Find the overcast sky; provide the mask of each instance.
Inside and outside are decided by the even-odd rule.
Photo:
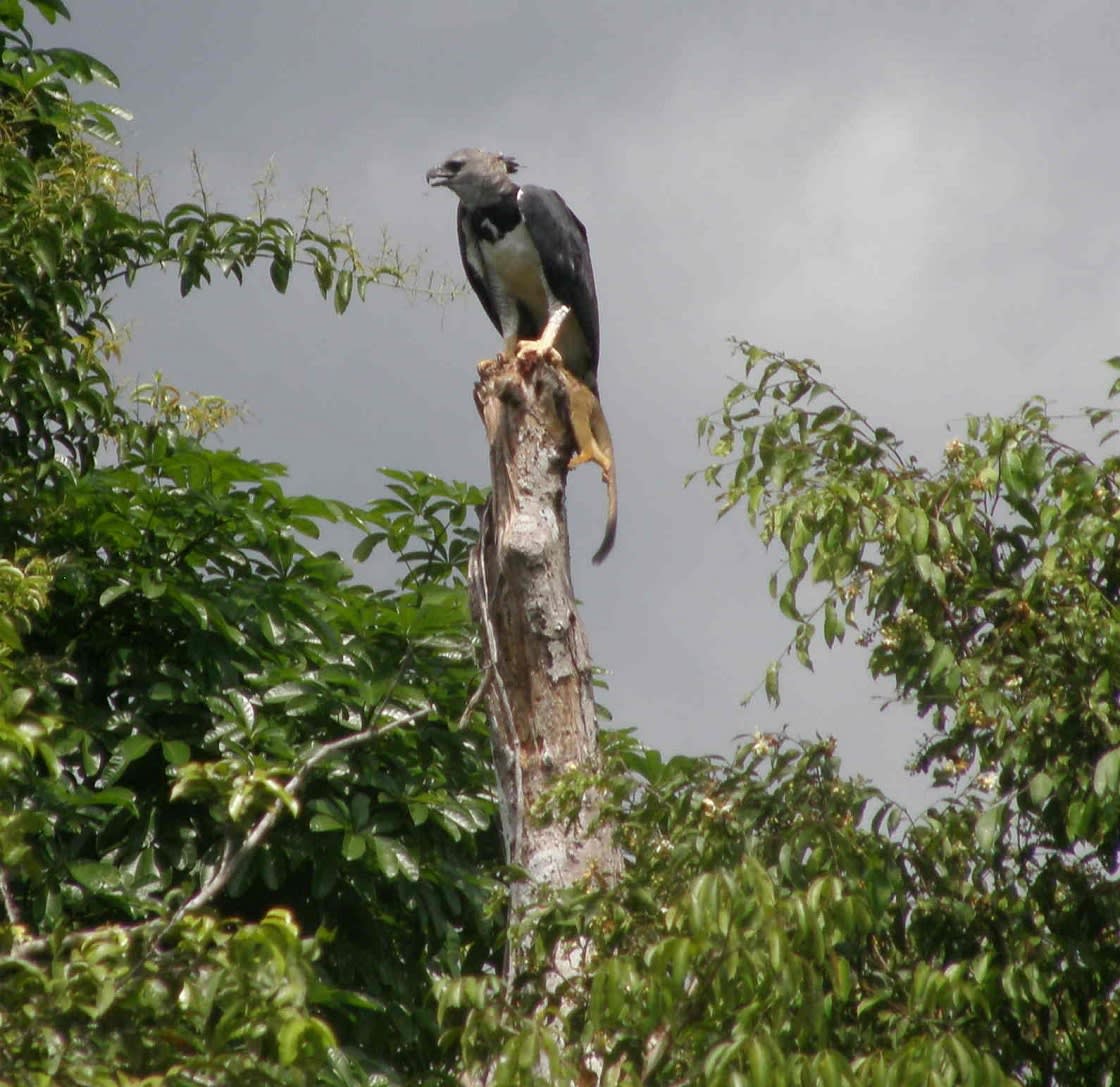
[[[858,648],[819,658],[815,676],[787,668],[781,709],[739,703],[792,633],[766,594],[773,563],[741,517],[715,523],[713,495],[681,481],[705,460],[695,443],[695,418],[716,408],[740,366],[726,343],[731,335],[816,361],[849,400],[933,465],[968,413],[1007,412],[1035,393],[1068,411],[1102,399],[1110,377],[1099,361],[1120,351],[1120,182],[1120,7],[1111,0],[1083,2],[727,3],[379,3],[354,0],[71,0],[73,22],[42,31],[38,40],[83,48],[116,69],[123,86],[116,98],[134,113],[124,150],[154,176],[164,207],[191,196],[190,152],[199,152],[211,192],[228,210],[249,210],[251,185],[274,162],[281,210],[291,214],[310,186],[326,186],[335,211],[374,252],[384,230],[435,270],[459,274],[452,195],[425,189],[424,171],[464,144],[517,155],[526,181],[559,189],[589,229],[603,320],[600,385],[618,456],[621,512],[618,547],[602,568],[589,565],[601,534],[604,498],[596,470],[583,468],[570,484],[574,579],[597,662],[610,671],[613,720],[667,751],[732,753],[735,735],[789,725],[794,735],[836,734],[845,766],[913,805],[925,791],[904,769],[922,727],[905,708],[882,713]],[[244,403],[252,414],[223,438],[249,456],[287,463],[293,488],[362,502],[382,491],[377,466],[409,467],[484,484],[487,451],[471,398],[475,362],[498,349],[497,336],[472,295],[443,308],[383,289],[339,320],[308,283],[277,297],[259,280],[243,288],[223,283],[181,302],[174,276],[149,275],[116,306],[133,331],[121,378],[161,370],[172,384]]]

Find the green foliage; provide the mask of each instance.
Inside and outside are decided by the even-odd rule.
[[[452,973],[487,962],[496,935],[486,912],[496,886],[484,871],[498,860],[486,735],[477,720],[459,723],[476,678],[464,590],[451,581],[379,592],[354,583],[337,555],[315,555],[298,537],[323,520],[346,519],[368,529],[386,516],[381,501],[365,511],[281,492],[274,468],[208,450],[164,427],[138,425],[131,456],[83,475],[25,528],[51,560],[51,598],[40,611],[30,568],[18,584],[33,614],[0,669],[5,712],[0,730],[0,845],[18,925],[9,938],[9,966],[78,970],[71,935],[98,947],[104,976],[101,996],[88,1021],[115,1025],[96,1039],[107,1067],[149,1027],[189,998],[175,980],[213,967],[216,988],[246,986],[225,929],[205,930],[215,940],[182,947],[182,929],[222,872],[230,876],[212,897],[220,914],[255,917],[282,904],[316,940],[302,943],[303,971],[317,958],[316,981],[301,984],[303,1017],[390,1067],[427,1066],[434,1019],[427,1007],[431,970]],[[201,1030],[192,1040],[199,1067],[223,1068],[242,1041]],[[168,1000],[143,1018],[133,1013],[145,979],[131,972],[139,960],[168,987]],[[174,1050],[144,1046],[135,1074],[151,1074]],[[269,1034],[274,1017],[255,1025],[263,1040],[254,1061],[284,1040]],[[344,760],[320,754],[339,738],[356,740]],[[269,814],[281,822],[255,849],[249,844]],[[54,1069],[50,1082],[85,1082],[67,1066]],[[289,1082],[263,1063],[259,1082]],[[245,1016],[269,994],[245,994]],[[432,480],[433,502],[444,501],[449,487]],[[64,1045],[62,1052],[80,1065],[89,1054]],[[38,1010],[62,1005],[47,987]],[[428,484],[417,476],[414,501]]]
[[[982,958],[942,964],[915,958],[906,935],[917,892],[907,846],[893,837],[903,816],[866,785],[842,779],[830,742],[798,745],[760,734],[730,762],[678,757],[667,762],[620,736],[613,739],[615,766],[606,778],[617,785],[628,776],[636,790],[619,798],[621,839],[632,861],[619,887],[585,886],[544,904],[530,925],[530,964],[515,996],[505,1005],[477,979],[448,983],[440,996],[447,1033],[482,1065],[496,1053],[494,1084],[578,1083],[594,1073],[606,1084],[778,1085],[783,1084],[1011,1084],[975,1026],[998,993],[998,979]],[[581,969],[558,984],[555,961],[558,946],[581,959]]]
[[[487,735],[480,716],[464,713],[478,680],[465,592],[466,512],[483,498],[476,489],[414,473],[388,472],[390,494],[365,508],[284,492],[281,468],[206,447],[204,437],[228,411],[217,399],[186,406],[161,379],[143,390],[140,415],[120,401],[108,369],[118,349],[106,290],[151,265],[176,265],[183,292],[264,261],[281,291],[292,266],[305,262],[339,311],[371,282],[400,282],[399,269],[366,269],[349,240],[271,218],[245,219],[184,203],[162,218],[122,208],[132,180],[87,137],[112,137],[112,110],[71,98],[69,82],[115,81],[109,69],[76,50],[36,50],[23,26],[23,4],[0,3],[0,389],[0,912],[0,1084],[351,1084],[440,1075],[431,975],[484,969],[495,956],[498,846]],[[311,549],[324,523],[348,526],[357,534],[359,560],[384,547],[402,564],[399,580],[383,590],[356,583],[340,556]],[[48,17],[67,14],[60,2],[34,5]]]
[[[706,476],[720,491],[721,513],[742,505],[766,541],[781,545],[786,562],[771,584],[783,612],[798,625],[791,648],[805,660],[818,632],[830,645],[858,627],[874,674],[884,676],[933,723],[915,763],[940,781],[965,786],[968,803],[934,812],[912,835],[914,868],[924,899],[911,931],[921,955],[981,957],[1002,976],[1003,1001],[994,1011],[993,1042],[1005,1065],[1028,1083],[1098,1083],[1120,1048],[1115,998],[1120,979],[1120,895],[1115,878],[1120,850],[1120,719],[1116,695],[1120,640],[1120,456],[1092,456],[1068,444],[1040,400],[1030,400],[1011,418],[970,418],[961,437],[950,440],[936,472],[905,458],[891,431],[874,426],[818,378],[818,367],[741,344],[747,372],[718,413],[700,424],[716,459]],[[1085,412],[1094,428],[1113,419],[1111,408]],[[807,613],[800,594],[811,587],[815,604]]]
[[[317,985],[312,964],[316,943],[302,938],[288,913],[273,909],[257,924],[225,924],[211,917],[194,917],[181,924],[155,955],[141,946],[131,946],[130,934],[118,927],[102,926],[68,938],[54,953],[49,967],[33,958],[11,957],[5,963],[3,1074],[19,1084],[109,1084],[226,1082],[257,1085],[313,1083],[337,1044],[325,1022],[308,1013],[308,991]],[[147,1078],[158,1069],[165,1070],[166,1080]]]

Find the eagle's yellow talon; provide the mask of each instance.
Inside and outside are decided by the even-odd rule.
[[[517,346],[516,357],[518,362],[531,363],[543,360],[559,367],[564,362],[558,350],[541,340],[534,341],[520,341]]]

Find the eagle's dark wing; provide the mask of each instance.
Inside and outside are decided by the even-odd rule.
[[[589,384],[594,388],[599,352],[599,324],[596,292],[586,228],[556,191],[534,186],[523,186],[520,191],[518,204],[523,220],[538,253],[549,289],[557,300],[571,307],[572,315],[582,330],[589,352],[587,360],[567,360],[578,377],[583,363],[590,378]]]
[[[479,299],[485,311],[499,333],[503,333],[497,308],[487,286],[484,275],[482,258],[477,240],[473,236],[469,221],[470,213],[461,201],[458,206],[457,219],[458,237],[461,259],[469,282]]]

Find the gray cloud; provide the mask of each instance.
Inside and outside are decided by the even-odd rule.
[[[790,635],[765,592],[771,557],[735,517],[717,526],[709,496],[680,482],[704,460],[693,439],[696,415],[715,408],[738,366],[725,344],[731,334],[819,360],[846,396],[933,459],[967,412],[1006,411],[1035,391],[1071,407],[1100,398],[1107,380],[1098,360],[1117,351],[1120,229],[1114,211],[1120,105],[1114,91],[1119,15],[1110,2],[941,4],[833,3],[408,4],[107,0],[74,5],[74,24],[41,33],[95,53],[122,75],[120,99],[136,113],[128,140],[167,198],[190,191],[189,150],[199,150],[211,188],[227,206],[247,206],[249,187],[274,158],[289,213],[306,187],[320,184],[372,248],[385,226],[406,250],[426,250],[430,267],[458,274],[451,198],[424,190],[423,171],[450,149],[470,142],[517,154],[529,180],[560,189],[589,226],[603,313],[602,391],[619,452],[622,517],[617,552],[600,571],[590,567],[604,505],[596,473],[577,474],[570,489],[575,576],[597,660],[610,670],[614,720],[667,750],[730,752],[734,734],[789,723],[796,734],[836,733],[846,765],[912,801],[924,793],[903,771],[920,727],[904,709],[879,714],[856,648],[819,662],[816,676],[788,674],[782,710],[737,705]],[[289,463],[293,486],[361,501],[379,488],[376,465],[408,466],[483,482],[486,456],[470,397],[474,361],[495,351],[494,333],[471,297],[441,309],[385,290],[338,321],[307,284],[278,299],[264,283],[215,288],[181,303],[172,277],[152,277],[119,301],[134,327],[129,367],[249,404],[252,418],[224,438],[254,456]]]

